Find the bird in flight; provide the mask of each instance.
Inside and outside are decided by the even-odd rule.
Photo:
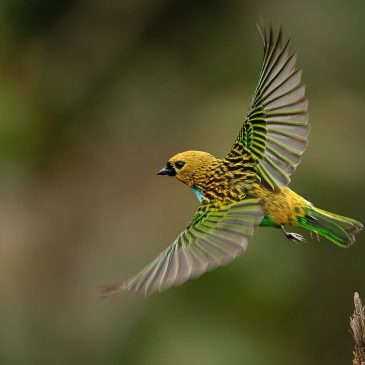
[[[272,26],[268,29],[261,23],[258,28],[262,37],[264,46],[264,55],[258,82],[248,111],[244,118],[240,132],[231,149],[224,158],[216,158],[210,153],[199,151],[188,151],[175,154],[157,174],[174,177],[192,188],[200,203],[198,208],[190,223],[176,239],[153,261],[135,276],[118,285],[107,286],[100,288],[100,295],[107,297],[125,291],[148,295],[157,291],[161,292],[172,286],[181,284],[189,279],[198,277],[207,271],[230,262],[245,251],[248,242],[257,226],[280,228],[287,238],[295,242],[301,242],[305,240],[300,234],[287,232],[286,227],[299,226],[328,240],[341,247],[349,247],[355,242],[355,236],[364,226],[358,221],[319,209],[289,188],[290,177],[300,162],[301,157],[307,146],[310,127],[308,119],[308,102],[305,96],[305,87],[301,80],[302,73],[297,64],[297,56],[289,49],[289,40],[284,42],[281,29],[275,37]]]

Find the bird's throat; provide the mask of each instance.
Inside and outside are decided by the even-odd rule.
[[[198,199],[200,203],[202,200],[202,196],[200,192],[196,186],[193,186],[192,188],[194,193]]]

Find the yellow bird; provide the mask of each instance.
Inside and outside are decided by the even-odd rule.
[[[179,153],[168,160],[166,166],[157,174],[172,176],[191,187],[201,203],[191,222],[172,244],[168,247],[150,264],[135,276],[119,285],[106,286],[100,289],[102,296],[109,296],[124,291],[150,294],[156,291],[162,291],[231,261],[244,252],[256,226],[275,227],[282,229],[288,239],[298,242],[305,241],[302,235],[285,231],[284,226],[299,226],[317,234],[342,247],[347,247],[354,243],[356,234],[363,228],[362,224],[353,219],[330,213],[316,207],[289,188],[290,176],[300,162],[301,156],[306,148],[310,129],[307,110],[308,102],[305,96],[305,87],[301,80],[301,71],[297,66],[297,57],[289,49],[289,40],[283,43],[281,29],[275,38],[271,26],[268,30],[261,24],[259,28],[264,44],[264,56],[258,83],[249,109],[245,117],[239,134],[229,153],[223,158],[217,158],[208,153],[200,151],[190,151]]]

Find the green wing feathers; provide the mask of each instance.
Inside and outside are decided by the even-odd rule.
[[[259,26],[259,30],[262,36],[264,45],[264,57],[258,83],[252,99],[251,105],[239,135],[228,157],[235,157],[248,153],[254,162],[262,182],[273,190],[278,186],[287,185],[290,181],[290,176],[300,162],[302,153],[305,151],[310,128],[307,114],[308,102],[305,96],[305,87],[301,81],[301,71],[297,66],[297,56],[289,50],[289,40],[283,43],[281,28],[276,39],[271,28],[267,31],[263,26]]]
[[[168,248],[163,251],[155,260],[134,277],[126,281],[121,285],[102,288],[101,295],[108,296],[124,291],[139,293],[147,295],[157,291],[163,291],[172,286],[181,284],[189,279],[198,277],[207,271],[226,264],[230,262],[245,251],[248,241],[253,234],[255,226],[259,224],[264,215],[263,209],[260,205],[258,199],[249,199],[234,203],[217,208],[202,205],[197,212],[191,223]]]

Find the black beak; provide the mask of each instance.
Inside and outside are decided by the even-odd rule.
[[[174,169],[171,165],[171,164],[168,163],[167,165],[160,170],[157,174],[159,175],[163,175],[174,176],[176,175],[176,171]]]

